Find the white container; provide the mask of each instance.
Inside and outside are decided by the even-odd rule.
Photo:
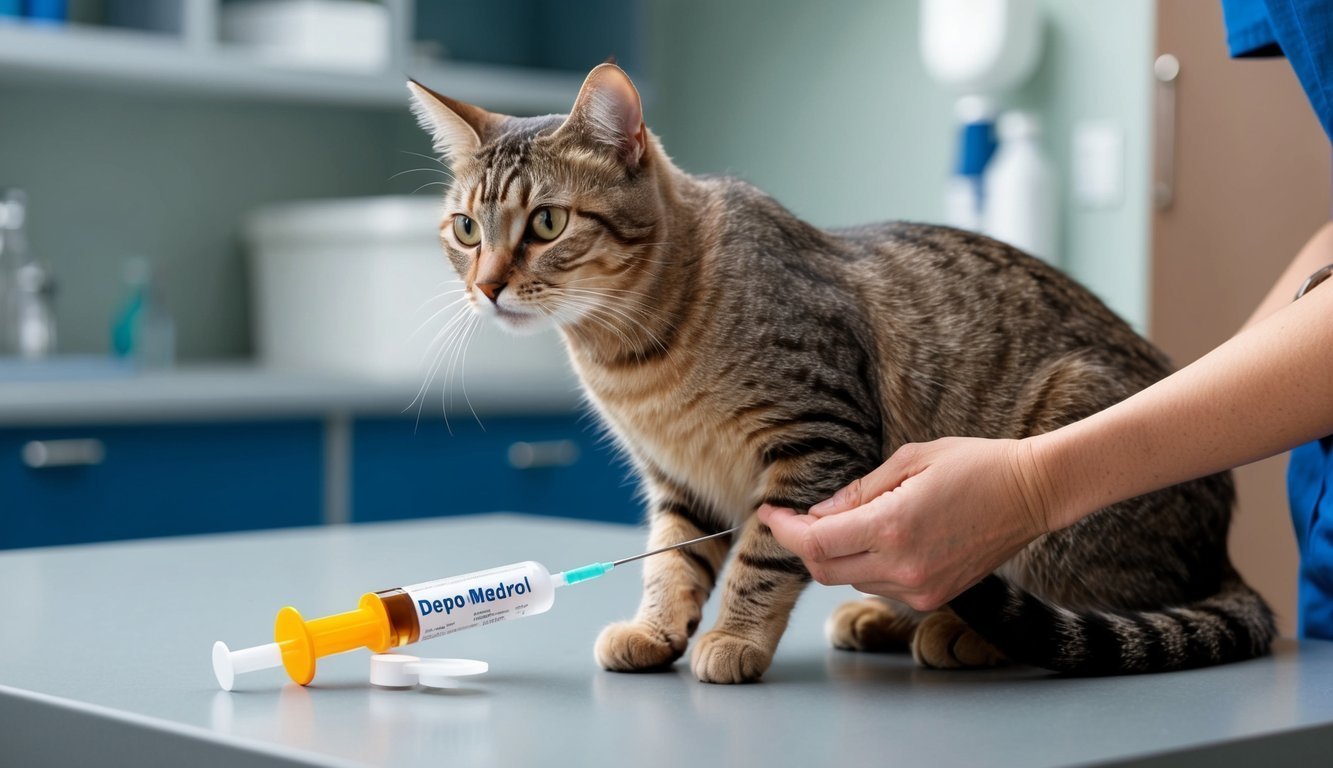
[[[1019,87],[1029,79],[1038,65],[1042,48],[1042,14],[1037,0],[920,0],[919,33],[921,55],[927,71],[938,81],[963,94],[994,94]]]
[[[385,71],[390,59],[390,20],[385,5],[357,0],[234,0],[221,3],[218,22],[220,39],[225,43],[267,63],[289,66],[355,72]]]
[[[1057,178],[1053,165],[1040,146],[1041,127],[1037,116],[1022,112],[1009,112],[1002,115],[997,125],[999,145],[984,174],[984,232],[990,236],[1019,248],[1054,265],[1059,263],[1058,225],[1059,209]]]
[[[528,337],[508,334],[491,321],[475,316],[465,300],[445,309],[462,296],[463,284],[444,255],[438,234],[441,204],[437,199],[405,196],[282,203],[262,209],[249,216],[244,229],[249,245],[253,322],[261,362],[277,369],[352,373],[388,380],[422,382],[438,359],[437,387],[466,373],[465,383],[484,383],[500,377],[571,377],[563,343],[554,328]],[[449,342],[442,358],[438,353],[446,339],[436,336],[460,312],[477,328],[467,342],[466,357],[450,358],[460,341]]]

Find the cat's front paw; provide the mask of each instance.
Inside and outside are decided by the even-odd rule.
[[[608,626],[600,634],[595,645],[595,656],[598,663],[607,670],[621,672],[651,671],[664,669],[682,656],[689,640],[685,635],[669,633],[653,625],[633,622],[619,622]]]
[[[730,684],[756,682],[771,664],[773,652],[748,639],[714,629],[702,636],[696,644],[692,654],[692,671],[701,682]]]
[[[915,660],[922,666],[939,669],[980,668],[1000,666],[1008,663],[1008,657],[983,638],[951,611],[944,610],[930,614],[920,623],[912,644],[912,650]]]
[[[917,626],[918,618],[910,613],[900,613],[881,598],[871,597],[843,603],[831,614],[825,626],[826,635],[831,645],[837,649],[870,652],[907,651]]]

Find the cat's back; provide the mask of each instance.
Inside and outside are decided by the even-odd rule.
[[[1032,432],[1037,426],[1007,417],[1025,402],[1042,397],[1043,382],[1072,375],[1087,383],[1059,421],[1066,423],[1105,408],[1169,374],[1171,362],[1093,294],[1060,271],[1008,245],[982,235],[946,227],[904,222],[888,222],[832,232],[848,255],[845,261],[873,333],[881,375],[881,393],[888,412],[900,414],[902,438],[919,441],[947,434],[1015,437]]]
[[[701,273],[751,299],[799,305],[823,315],[862,316],[873,336],[895,335],[961,362],[976,357],[991,361],[999,348],[1017,344],[1030,352],[1014,362],[1034,362],[1034,355],[1060,355],[1079,350],[1094,350],[1130,371],[1128,378],[1141,387],[1172,370],[1168,359],[1138,334],[1096,296],[1061,271],[1010,246],[980,234],[938,225],[893,221],[826,230],[803,221],[762,190],[731,177],[694,177],[703,193],[700,197]],[[763,305],[750,304],[751,316],[763,319]]]
[[[880,314],[877,321],[910,325],[910,333],[924,342],[943,346],[959,360],[969,358],[969,349],[985,356],[999,348],[1020,345],[1031,353],[1017,357],[1030,364],[1036,356],[1062,355],[1080,351],[1099,354],[1125,368],[1127,378],[1143,385],[1171,371],[1170,361],[1089,290],[1059,270],[1007,244],[973,232],[935,225],[893,221],[832,231],[852,256],[847,260],[866,305]]]

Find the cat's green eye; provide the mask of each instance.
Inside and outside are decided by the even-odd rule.
[[[454,234],[461,243],[467,246],[473,246],[478,244],[481,239],[481,232],[480,227],[475,221],[468,217],[460,214],[453,217],[453,226]]]
[[[531,219],[531,229],[538,238],[548,241],[553,240],[561,234],[565,227],[568,219],[568,211],[562,208],[547,206],[537,209]]]

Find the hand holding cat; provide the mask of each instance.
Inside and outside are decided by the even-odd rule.
[[[877,469],[847,486],[803,515],[793,510],[762,505],[758,512],[761,521],[769,526],[778,542],[802,559],[816,581],[825,584],[851,584],[861,591],[897,599],[919,610],[935,609],[978,581],[1048,529],[1037,467],[1028,446],[1022,441],[946,438],[927,443],[904,445]]]

